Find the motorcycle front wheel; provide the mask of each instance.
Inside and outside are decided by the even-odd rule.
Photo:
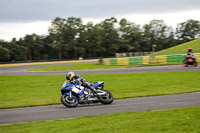
[[[196,63],[195,61],[193,64],[194,67],[197,67],[198,65],[197,61]]]
[[[78,100],[73,94],[70,99],[70,96],[66,95],[62,95],[61,98],[61,100],[62,104],[66,106],[67,107],[71,107],[69,108],[76,107],[78,104]]]
[[[114,99],[112,94],[108,91],[106,90],[102,90],[106,92],[106,95],[104,96],[100,96],[99,99],[102,104],[111,104],[112,103]]]

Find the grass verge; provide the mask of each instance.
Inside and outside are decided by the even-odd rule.
[[[122,66],[118,65],[114,66],[115,65],[102,65],[95,63],[91,63],[87,64],[76,64],[72,65],[56,66],[45,67],[30,69],[27,71],[56,71],[71,70],[77,70],[92,69],[103,69],[118,68],[128,68],[132,67],[147,66],[151,66],[166,65],[172,65],[183,64],[181,63],[165,64],[148,64],[132,65],[120,65]]]
[[[83,63],[92,62],[96,62],[99,60],[97,59],[91,59],[89,60],[78,60],[64,61],[59,61],[45,62],[34,62],[24,63],[20,63],[6,64],[0,64],[0,68],[17,67],[26,66],[31,66],[44,65],[59,64],[74,63],[81,63],[85,62]]]
[[[141,73],[119,74],[102,74],[82,75],[83,77],[92,82],[97,81],[105,81],[105,89],[111,91],[116,99],[123,98],[137,97],[158,95],[171,94],[190,92],[200,91],[200,83],[199,85],[200,77],[200,71],[191,71],[187,72],[169,72],[147,73]],[[60,88],[65,80],[65,75],[14,75],[16,76],[8,75],[2,75],[0,78],[0,108],[22,107],[29,106],[44,105],[55,104],[60,103]]]
[[[122,68],[133,67],[133,65],[123,66],[116,66],[102,65],[95,63],[89,63],[87,64],[78,64],[70,65],[58,66],[44,67],[40,68],[30,69],[27,71],[55,71],[70,70],[76,70],[91,69],[102,69],[117,68]]]
[[[84,132],[91,133],[113,133],[111,132],[118,133],[164,133],[199,133],[200,125],[200,107],[189,107],[187,108],[173,109],[154,111],[143,111],[137,112],[121,113],[117,113],[106,115],[92,116],[88,116],[79,118],[67,119],[56,120],[46,121],[33,122],[13,124],[9,125],[1,125],[0,127],[1,133],[59,133],[86,133]]]
[[[151,55],[156,56],[163,55],[178,54],[186,54],[188,50],[188,48],[192,48],[193,49],[193,53],[200,53],[200,39],[195,39],[197,40],[193,40],[179,45],[166,49],[156,52],[153,54]]]

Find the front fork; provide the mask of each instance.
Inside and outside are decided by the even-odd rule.
[[[69,95],[70,99],[72,99],[72,92],[70,90]]]
[[[69,96],[69,99],[72,99],[72,92],[70,91],[67,93],[62,93],[62,95],[66,95]]]

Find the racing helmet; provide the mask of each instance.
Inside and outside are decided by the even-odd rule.
[[[66,79],[68,80],[72,80],[75,75],[74,72],[68,72],[66,75]]]
[[[192,48],[188,48],[188,52],[192,52]]]
[[[192,48],[188,48],[188,52],[187,53],[188,55],[192,55]]]

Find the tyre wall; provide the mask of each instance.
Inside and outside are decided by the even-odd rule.
[[[150,62],[157,64],[169,64],[178,63],[182,63],[184,59],[184,54],[175,54],[173,55],[168,55],[154,56],[153,61],[150,61],[150,56],[142,56],[134,57],[118,58],[111,58],[103,59],[104,63],[104,65],[133,65],[146,64],[150,64]],[[197,62],[200,62],[200,53],[193,53],[195,54],[197,58]]]

